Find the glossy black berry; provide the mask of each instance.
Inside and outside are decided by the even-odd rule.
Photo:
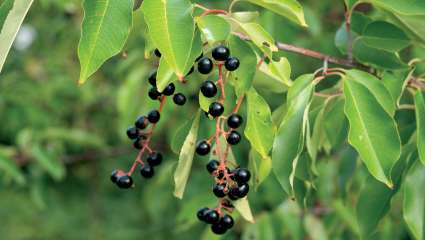
[[[157,71],[152,71],[154,72],[151,72],[148,78],[149,83],[153,86],[155,87],[156,85],[156,79]]]
[[[196,58],[195,62],[197,62],[203,57],[203,53],[202,53]]]
[[[235,145],[239,143],[241,139],[241,138],[240,134],[236,131],[231,131],[228,135],[226,141],[227,139],[227,142],[231,145]]]
[[[110,178],[113,183],[116,183],[118,179],[118,170],[114,170],[111,174]]]
[[[242,168],[240,168],[235,171],[234,176],[235,181],[241,184],[244,183],[248,182],[250,179],[251,175],[249,170]]]
[[[230,54],[230,50],[226,47],[222,45],[220,45],[216,47],[212,50],[212,57],[217,61],[225,61],[229,58]]]
[[[239,191],[237,187],[229,189],[228,196],[231,200],[235,200],[239,199]]]
[[[234,113],[230,115],[227,120],[227,125],[231,128],[235,129],[241,126],[243,122],[243,118],[238,114]]]
[[[219,184],[218,184],[213,187],[213,192],[216,197],[221,198],[225,197],[226,195],[225,189],[225,185]]]
[[[224,174],[225,175],[223,170],[219,170],[217,174],[217,178],[221,180],[222,179],[224,178]]]
[[[184,94],[180,93],[176,93],[173,97],[173,100],[175,104],[181,106],[185,104],[186,102],[186,98]]]
[[[205,222],[210,223],[208,224],[213,224],[218,223],[220,219],[219,215],[217,211],[212,209],[213,210],[208,210],[205,215]]]
[[[170,83],[162,92],[162,94],[164,94],[166,96],[171,96],[173,93],[174,95],[175,87],[174,83]]]
[[[229,71],[234,71],[238,68],[240,64],[239,59],[234,57],[231,57],[227,59],[225,63],[225,68]]]
[[[201,92],[205,97],[209,98],[214,97],[217,93],[217,88],[214,82],[210,81],[205,81],[201,86],[200,88]]]
[[[222,234],[226,233],[227,229],[223,224],[219,223],[215,224],[214,223],[211,227],[212,232],[218,235],[222,235]]]
[[[161,94],[157,89],[156,87],[152,87],[152,89],[151,87],[148,93],[149,97],[153,100],[157,100],[161,95]]]
[[[122,176],[118,178],[116,183],[118,187],[123,189],[127,189],[131,187],[132,187],[133,183],[133,181],[131,177],[127,175],[123,175],[125,176]]]
[[[163,157],[161,153],[156,152],[152,152],[152,154],[151,152],[147,158],[147,162],[148,162],[150,166],[155,166],[160,165],[163,159]]]
[[[154,168],[148,164],[146,164],[141,168],[140,169],[140,174],[143,176],[141,177],[148,178],[152,178],[154,175]]]
[[[209,210],[209,208],[205,207],[200,209],[199,209],[197,213],[197,218],[201,221],[205,221],[206,219],[206,214]]]
[[[143,138],[139,136],[139,137],[136,138],[133,142],[133,147],[137,149],[142,149],[143,145],[142,142]]]
[[[137,128],[135,127],[129,127],[126,132],[127,135],[129,139],[135,139],[139,136],[139,132]]]
[[[202,58],[202,59],[198,61],[198,71],[202,74],[208,74],[212,71],[213,67],[213,63],[211,59],[207,58]]]
[[[147,116],[147,118],[149,122],[154,124],[158,122],[160,119],[160,115],[159,111],[155,110],[153,110],[149,112]]]
[[[204,140],[203,140],[199,142],[198,143],[196,147],[196,153],[203,156],[203,155],[207,155],[210,151],[210,144],[209,144]]]
[[[161,57],[161,53],[157,48],[156,50],[155,48],[154,53],[157,57]]]
[[[185,75],[188,76],[194,72],[194,66],[192,66],[188,73]]]
[[[248,194],[249,190],[249,185],[246,183],[243,184],[238,186],[238,197],[241,198],[245,197]]]
[[[148,126],[149,123],[146,117],[144,116],[139,116],[136,120],[134,124],[136,128],[143,130],[144,129]],[[128,132],[127,133],[128,135]]]
[[[207,171],[211,174],[216,170],[217,170],[218,166],[219,166],[219,162],[216,160],[211,160],[207,163],[206,167]]]
[[[234,221],[232,217],[230,215],[226,214],[221,218],[219,223],[228,229],[232,228],[234,225]]]
[[[217,102],[212,102],[214,103],[211,103],[209,107],[209,111],[208,111],[210,115],[214,117],[218,117],[223,114],[224,110],[224,109],[223,105]]]

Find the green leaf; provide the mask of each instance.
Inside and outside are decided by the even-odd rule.
[[[232,12],[231,14],[232,18],[236,19],[239,22],[245,22],[243,23],[252,22],[258,21],[257,20],[260,14],[258,13],[260,12],[255,11],[249,12],[251,11],[245,11],[241,12]]]
[[[231,31],[231,27],[229,23],[221,17],[213,15],[208,15],[206,16],[196,17],[195,20],[205,39],[206,40],[207,40],[210,45],[213,45],[214,43],[227,40],[229,36]]]
[[[194,119],[188,119],[184,124],[179,127],[174,136],[171,143],[171,148],[174,153],[179,154],[182,147],[184,143],[185,139],[191,128]]]
[[[401,29],[394,25],[390,23],[382,21],[374,21],[367,25],[362,35],[363,40],[366,45],[373,48],[385,50],[391,52],[397,52],[407,47],[411,43],[409,38],[407,36]]]
[[[5,0],[0,6],[0,53],[0,73],[6,60],[8,54],[16,36],[25,17],[27,13],[33,2],[33,0]]]
[[[185,189],[187,181],[189,177],[192,165],[194,155],[196,146],[196,142],[198,133],[200,118],[200,111],[198,111],[195,117],[190,130],[183,144],[182,148],[180,152],[178,164],[174,174],[174,178],[175,186],[174,195],[178,198],[182,200]]]
[[[424,222],[425,214],[425,192],[423,187],[425,184],[425,167],[418,162],[409,170],[406,176],[405,183],[403,184],[404,188],[403,211],[403,217],[410,231],[415,239],[425,239],[425,220]]]
[[[160,93],[161,92],[174,80],[177,80],[177,76],[174,73],[174,72],[165,59],[166,58],[161,58],[159,63],[159,67],[158,67],[156,79],[157,85],[157,89]]]
[[[353,48],[353,55],[359,62],[370,65],[373,67],[378,68],[390,70],[395,70],[406,69],[408,66],[403,62],[401,60],[398,54],[384,50],[371,47],[366,44],[363,37],[359,37],[354,41]]]
[[[399,107],[399,103],[405,88],[413,72],[413,70],[409,71],[405,71],[391,72],[387,71],[383,74],[382,78],[382,82],[384,85],[388,90],[392,97],[393,101],[397,107],[398,105]]]
[[[252,148],[251,149],[249,155],[249,167],[252,172],[252,177],[253,187],[258,190],[259,185],[268,177],[271,171],[272,167],[272,162],[270,157],[268,156],[264,158],[257,152]]]
[[[83,5],[85,13],[82,25],[81,39],[80,40],[78,50],[78,55],[81,67],[79,83],[83,84],[106,60],[120,52],[124,45],[129,34],[132,23],[132,18],[133,0],[109,0],[101,1],[85,0]]]
[[[7,157],[7,156],[0,152],[0,168],[6,176],[10,176],[14,181],[20,185],[24,185],[26,182],[25,176],[22,174],[19,168],[14,162],[13,160]]]
[[[417,144],[420,161],[425,165],[425,97],[423,93],[419,90],[416,92],[415,99],[416,114],[417,134]]]
[[[66,171],[65,173],[65,168],[62,162],[61,163],[58,157],[59,156],[54,156],[50,153],[43,149],[40,145],[36,144],[33,144],[30,150],[31,154],[44,170],[45,170],[51,175],[53,179],[57,180],[61,180],[65,177]]]
[[[391,188],[393,184],[390,177],[391,170],[399,158],[401,153],[401,142],[394,119],[385,110],[381,104],[383,95],[380,97],[375,94],[382,93],[377,91],[377,87],[370,84],[365,86],[365,82],[371,82],[375,81],[371,75],[360,72],[356,70],[348,70],[344,78],[345,113],[350,123],[349,142],[359,153],[362,160],[371,174],[380,181],[386,184]]]
[[[194,61],[201,54],[202,45],[199,34],[196,34],[195,29],[195,23],[192,15],[193,11],[193,7],[189,0],[144,0],[142,7],[146,23],[148,27],[151,38],[155,45],[159,50],[166,61],[179,79],[183,79],[193,65]]]
[[[251,87],[256,71],[257,58],[253,50],[248,43],[235,36],[231,36],[229,42],[229,46],[232,52],[232,55],[237,56],[242,63],[239,68],[235,71],[231,73],[231,83],[234,85],[236,94],[238,98],[243,96]]]
[[[294,0],[241,0],[243,1],[247,1],[253,4],[255,4],[267,9],[277,14],[281,15],[302,26],[307,27],[307,24],[305,20],[304,15],[303,9],[301,5],[298,1]]]
[[[352,12],[351,17],[351,23],[350,27],[351,33],[351,39],[355,39],[360,35],[362,34],[365,28],[372,20],[371,18],[359,12],[354,11],[356,12]],[[346,26],[346,22],[343,22],[340,27],[337,31],[335,35],[335,45],[342,54],[347,54],[348,40],[348,34]]]
[[[410,165],[413,161],[411,161],[415,156],[414,152],[416,147],[414,142],[411,142],[404,146],[402,155],[393,170],[391,174],[394,181],[394,187],[392,190],[379,181],[370,176],[366,179],[360,192],[356,207],[357,222],[358,222],[361,234],[364,239],[370,239],[370,236],[377,230],[377,226],[380,221],[389,211],[392,197],[398,192],[401,184],[403,172],[408,169]]]
[[[330,143],[332,148],[339,146],[344,142],[347,136],[347,129],[348,124],[344,112],[344,108],[345,102],[343,97],[335,99],[337,100],[331,102],[329,105],[327,114],[325,114],[324,125],[326,136]]]
[[[311,73],[306,75],[303,75],[296,79],[288,92],[287,99],[288,108],[286,114],[283,119],[276,134],[273,145],[272,158],[272,162],[273,170],[283,188],[286,192],[294,197],[294,177],[297,163],[304,146],[304,140],[309,108],[313,92],[313,84],[312,82],[314,77]]]
[[[233,204],[235,208],[246,221],[253,223],[255,222],[251,210],[248,200],[245,196],[245,198],[240,199],[233,202]]]
[[[247,93],[247,122],[246,127],[244,132],[246,137],[250,141],[251,145],[263,158],[267,158],[270,150],[273,144],[274,130],[271,118],[271,112],[269,107],[266,101],[258,94],[254,88],[251,88]]]
[[[253,224],[248,227],[244,228],[244,230],[242,234],[241,240],[273,240],[277,239],[273,228],[273,220],[269,214],[264,214],[259,217],[256,220],[255,224]]]
[[[287,87],[291,86],[292,84],[290,77],[291,73],[291,67],[289,62],[286,57],[281,57],[278,61],[270,60],[270,62],[266,64],[266,63],[261,64],[259,70],[269,76],[273,79],[282,83]]]
[[[310,239],[315,240],[325,240],[329,239],[328,235],[322,222],[318,218],[311,214],[307,214],[304,219],[304,225],[307,232],[310,237]]]

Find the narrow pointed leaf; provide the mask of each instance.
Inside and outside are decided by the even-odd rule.
[[[420,161],[425,165],[425,98],[424,93],[418,90],[415,96],[416,117],[417,131],[417,144]]]
[[[241,215],[246,221],[253,223],[255,222],[249,203],[247,198],[246,197],[235,201],[233,204],[235,207],[235,208]]]

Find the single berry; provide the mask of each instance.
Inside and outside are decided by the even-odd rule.
[[[188,76],[194,72],[194,66],[192,66],[188,73],[185,75]]]
[[[205,97],[209,98],[214,97],[217,93],[217,88],[213,81],[205,81],[201,86],[200,88],[201,92]]]
[[[222,234],[226,233],[227,229],[223,224],[219,223],[211,225],[211,228],[212,232],[218,235],[222,235]]]
[[[203,53],[201,51],[201,54],[196,58],[195,62],[197,62],[203,57]]]
[[[148,93],[149,97],[153,100],[157,100],[161,95],[160,91],[159,93],[156,87],[152,87],[152,89],[151,87]]]
[[[225,197],[226,195],[225,189],[225,185],[219,184],[218,184],[213,187],[213,192],[216,197],[221,198]]]
[[[139,132],[137,128],[135,127],[129,127],[126,132],[127,135],[129,139],[135,139],[139,136]]]
[[[242,125],[243,121],[243,118],[238,114],[234,113],[230,115],[227,120],[227,125],[231,128],[235,129]]]
[[[216,170],[217,170],[218,166],[219,166],[219,162],[216,160],[211,160],[207,163],[206,167],[208,172],[211,174]]]
[[[231,200],[235,200],[239,199],[239,191],[237,187],[235,188],[233,188],[229,189],[228,196]]]
[[[161,164],[163,158],[161,153],[156,152],[152,152],[151,155],[150,153],[147,159],[147,163],[148,162],[150,166],[156,166]]]
[[[159,111],[155,110],[153,110],[149,112],[147,116],[147,118],[149,122],[154,124],[158,122],[160,119],[160,115]]]
[[[239,184],[246,183],[250,180],[251,175],[249,170],[242,168],[240,168],[235,171],[234,176],[235,181],[239,183]]]
[[[174,83],[170,83],[162,92],[162,94],[166,95],[167,96],[171,96],[173,93],[174,95],[175,87]]]
[[[156,71],[152,71],[149,76],[148,79],[149,83],[153,86],[155,87],[156,85],[156,79],[157,71],[155,70]]]
[[[230,215],[226,214],[220,219],[220,224],[227,228],[228,229],[232,228],[234,224],[234,220],[233,219]]]
[[[205,221],[206,219],[206,214],[210,209],[206,207],[203,208],[198,210],[197,215],[198,219],[201,221]]]
[[[240,134],[236,131],[231,131],[228,135],[226,141],[227,139],[227,142],[231,145],[235,145],[239,143],[241,139],[241,138]]]
[[[202,59],[198,61],[198,71],[202,74],[208,74],[212,71],[213,67],[213,63],[211,59],[207,58],[202,58]]]
[[[230,55],[230,50],[226,47],[222,45],[220,45],[216,47],[212,50],[212,57],[217,61],[224,61],[228,59]]]
[[[210,144],[209,144],[204,140],[203,140],[199,142],[198,143],[196,147],[196,153],[203,156],[203,155],[207,155],[210,151]]]
[[[184,94],[180,93],[176,93],[173,97],[173,100],[175,104],[181,106],[185,104],[186,102],[186,98]]]
[[[155,48],[154,53],[159,59],[161,56],[161,52],[157,49],[156,50]]]
[[[142,142],[143,138],[140,136],[136,138],[133,142],[133,147],[137,149],[141,149],[143,148],[143,144]]]
[[[234,57],[231,57],[227,59],[225,63],[225,68],[229,71],[234,71],[238,68],[240,64],[239,59]]]
[[[111,174],[110,178],[113,183],[116,183],[118,179],[118,170],[114,170]]]
[[[209,114],[214,117],[218,117],[223,114],[224,110],[224,109],[223,105],[217,102],[214,102],[210,104],[209,109]]]
[[[146,117],[144,116],[139,116],[136,120],[134,124],[136,128],[143,130],[144,129],[148,126],[149,123]]]
[[[119,177],[116,182],[118,187],[123,189],[127,189],[131,187],[132,187],[133,183],[133,181],[131,177],[127,175],[126,175]]]
[[[243,184],[238,186],[238,194],[239,198],[243,198],[244,197],[248,194],[249,190],[249,185],[246,183]]]
[[[213,224],[218,223],[220,218],[219,219],[219,215],[217,211],[212,209],[212,210],[207,211],[205,215],[205,222],[210,223],[208,224]]]
[[[218,172],[216,177],[221,180],[222,179],[224,178],[224,174],[225,175],[223,170],[222,170],[218,171]]]
[[[154,168],[148,164],[146,164],[141,168],[140,169],[140,174],[145,178],[152,178],[154,174]]]

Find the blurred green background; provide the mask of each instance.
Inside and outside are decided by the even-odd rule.
[[[170,144],[176,130],[192,117],[198,107],[197,92],[202,76],[195,74],[190,76],[188,85],[177,85],[177,90],[186,93],[190,103],[181,108],[168,103],[153,139],[155,148],[164,153],[165,161],[152,180],[141,179],[136,171],[135,178],[136,188],[126,191],[120,190],[108,180],[111,172],[115,168],[129,169],[137,153],[125,136],[126,127],[132,124],[136,117],[158,106],[147,97],[147,76],[155,67],[155,59],[145,60],[144,55],[144,25],[140,11],[136,11],[133,30],[123,53],[110,60],[84,86],[78,86],[79,65],[76,53],[83,13],[80,1],[39,0],[34,3],[10,53],[0,78],[0,240],[43,239],[214,239],[207,226],[196,221],[196,210],[204,206],[214,206],[216,200],[210,189],[213,183],[204,168],[207,159],[196,157],[184,200],[180,201],[173,197],[173,184],[172,175],[178,155],[170,150]],[[344,176],[344,159],[350,160],[355,168],[356,154],[343,143],[342,150],[329,159],[322,159],[318,165],[320,176],[317,181],[320,185],[307,209],[302,209],[282,195],[282,190],[270,176],[257,192],[251,191],[249,197],[257,222],[253,225],[238,218],[236,227],[223,239],[314,239],[325,231],[336,239],[356,239],[353,214],[336,200],[345,194],[344,184],[350,176]],[[278,40],[318,50],[328,54],[339,55],[332,39],[344,18],[343,1],[326,0],[322,1],[302,1],[310,29],[301,29],[283,18],[268,12],[263,12],[259,21]],[[392,229],[393,219],[401,225],[400,207],[396,207],[380,226],[379,237],[383,239],[409,239],[403,227]],[[323,64],[317,60],[286,53],[291,63],[293,77],[305,72],[312,72]],[[264,93],[264,89],[271,88],[260,81],[256,85],[274,109],[285,95],[281,93]],[[247,167],[248,145],[245,141],[234,150],[238,162]],[[350,181],[351,190],[355,193],[366,174],[362,166],[357,166],[359,174]],[[227,1],[198,1],[215,8],[226,8]],[[203,117],[201,136],[209,136],[209,131],[213,126]],[[240,4],[235,9],[254,10],[254,7]]]

